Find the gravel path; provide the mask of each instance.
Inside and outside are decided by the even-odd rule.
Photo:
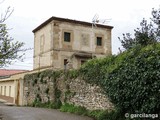
[[[68,113],[61,112],[57,110],[51,109],[38,108],[26,107],[7,106],[6,106],[1,103],[0,104],[0,120],[93,120],[93,119],[88,117],[82,116],[77,115]]]

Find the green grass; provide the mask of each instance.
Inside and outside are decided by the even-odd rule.
[[[94,118],[96,120],[117,120],[117,114],[116,116],[117,112],[115,111],[108,112],[107,110],[88,110],[84,107],[80,106],[76,106],[72,104],[66,103],[62,105],[60,109],[61,112],[65,112],[74,113],[80,115],[88,116]],[[118,119],[118,120],[122,120],[120,119]],[[114,118],[115,116],[116,118]]]
[[[79,106],[75,106],[72,104],[65,103],[65,104],[61,106],[60,111],[65,112],[74,113],[80,115],[87,115],[87,109],[84,107]]]

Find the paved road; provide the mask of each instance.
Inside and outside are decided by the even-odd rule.
[[[57,111],[59,110],[50,109],[38,108],[24,107],[8,106],[6,106],[1,103],[0,104],[0,120],[92,120],[94,120],[88,117],[80,116],[73,114],[61,112]],[[1,118],[2,115],[2,119]]]

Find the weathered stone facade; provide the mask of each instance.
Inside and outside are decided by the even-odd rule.
[[[97,85],[92,85],[79,78],[75,78],[77,79],[69,79],[64,82],[64,79],[59,80],[58,83],[58,88],[62,91],[63,91],[62,93],[65,93],[67,90],[71,93],[67,96],[67,102],[74,104],[78,106],[82,106],[86,107],[86,108],[91,110],[100,109],[113,109],[113,105],[105,95],[100,87],[96,86]],[[63,101],[65,96],[65,95],[63,94],[62,99]],[[63,87],[69,86],[65,90]],[[66,85],[61,85],[64,83]]]
[[[65,60],[69,61],[69,69],[70,68],[76,69],[80,67],[85,61],[94,57],[103,57],[107,55],[111,55],[111,31],[113,27],[112,26],[102,25],[98,24],[97,27],[92,27],[92,23],[62,18],[54,17],[52,17],[33,30],[34,36],[34,70],[39,69],[46,68],[59,69],[63,69],[68,68],[68,67],[65,66]]]
[[[79,106],[83,106],[90,110],[101,109],[105,109],[110,110],[114,108],[114,106],[113,105],[105,95],[100,87],[86,83],[85,81],[79,78],[73,79],[67,79],[63,76],[62,76],[54,80],[49,77],[45,77],[42,79],[40,78],[36,80],[38,81],[31,80],[27,80],[29,79],[24,80],[24,104],[31,104],[33,103],[35,99],[40,98],[42,103],[50,101],[52,101],[54,102],[56,98],[55,99],[56,94],[56,90],[59,90],[60,92],[60,99],[62,103],[66,103],[65,102],[73,104]]]

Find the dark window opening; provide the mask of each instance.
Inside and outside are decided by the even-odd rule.
[[[102,46],[102,37],[97,37],[97,46]]]
[[[66,42],[70,42],[71,40],[71,35],[70,37],[71,33],[67,32],[64,32],[64,41]]]
[[[67,65],[68,61],[67,59],[64,59],[64,65]]]
[[[87,60],[81,60],[81,65],[83,65],[86,61]]]
[[[66,70],[67,69],[67,65],[68,61],[67,59],[64,59],[64,69]]]

